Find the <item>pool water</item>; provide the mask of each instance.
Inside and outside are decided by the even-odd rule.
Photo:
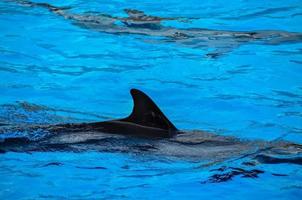
[[[25,6],[12,0],[0,1],[0,125],[49,124],[73,122],[87,122],[108,120],[127,116],[132,110],[132,100],[128,90],[137,88],[149,94],[173,123],[181,130],[202,130],[243,139],[271,141],[277,139],[283,139],[302,145],[302,40],[298,38],[294,41],[270,44],[265,42],[249,41],[242,43],[230,43],[230,40],[220,41],[219,45],[198,46],[169,39],[154,34],[157,30],[144,34],[126,33],[110,33],[81,26],[42,7]],[[74,152],[48,152],[16,153],[11,152],[0,155],[0,199],[181,199],[187,198],[206,199],[302,199],[302,165],[289,164],[259,165],[244,168],[244,170],[259,170],[263,172],[249,178],[235,176],[227,181],[210,181],[217,170],[225,166],[227,172],[234,170],[242,161],[225,162],[207,166],[197,161],[157,157],[144,153]],[[172,0],[161,1],[135,0],[92,1],[76,0],[57,1],[51,0],[39,0],[59,7],[70,6],[67,12],[81,15],[90,12],[96,15],[100,13],[122,18],[127,16],[123,9],[134,9],[143,11],[149,15],[167,18],[179,18],[182,20],[162,20],[162,26],[179,29],[201,28],[222,31],[251,31],[272,30],[298,34],[302,32],[302,1],[296,0],[263,2],[234,0],[228,3],[224,1]],[[212,57],[213,52],[220,55]]]

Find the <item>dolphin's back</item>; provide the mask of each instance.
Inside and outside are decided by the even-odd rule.
[[[178,131],[174,124],[167,118],[159,108],[152,100],[151,98],[141,91],[136,89],[131,89],[130,93],[131,93],[133,100],[134,105],[132,112],[128,117],[121,119],[109,121],[93,123],[89,124],[93,126],[92,129],[96,129],[101,132],[107,132],[117,134],[122,134],[133,135],[141,137],[167,138],[175,135]]]

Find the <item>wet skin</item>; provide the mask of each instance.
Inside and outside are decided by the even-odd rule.
[[[182,131],[177,129],[168,119],[151,99],[144,93],[136,89],[132,89],[131,93],[134,102],[134,106],[131,114],[126,118],[101,122],[88,123],[44,125],[21,127],[2,126],[0,132],[4,133],[17,131],[20,132],[40,132],[44,136],[38,139],[31,139],[27,137],[15,138],[10,137],[3,140],[0,144],[0,151],[3,153],[11,151],[18,152],[49,151],[68,151],[77,152],[90,151],[111,152],[148,153],[152,155],[188,160],[200,161],[204,161],[208,163],[218,163],[227,160],[231,160],[245,158],[250,158],[257,162],[270,164],[285,163],[302,164],[301,160],[302,145],[292,143],[284,141],[272,141],[274,142],[244,140],[233,137],[218,135],[201,131]]]

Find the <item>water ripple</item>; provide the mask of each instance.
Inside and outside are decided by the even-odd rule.
[[[286,7],[283,7],[269,8],[258,11],[248,14],[241,15],[234,17],[225,17],[221,19],[234,20],[241,20],[254,19],[256,17],[264,17],[270,15],[268,14],[273,14],[278,13],[291,11],[297,8],[294,6],[290,6]]]

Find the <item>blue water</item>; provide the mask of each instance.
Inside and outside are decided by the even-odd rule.
[[[127,116],[132,108],[132,101],[128,91],[132,88],[138,88],[149,94],[177,127],[183,130],[203,130],[223,135],[234,136],[244,139],[260,139],[268,141],[279,138],[302,144],[302,42],[272,45],[250,42],[234,47],[223,55],[213,59],[205,55],[218,49],[192,47],[172,42],[164,42],[162,38],[132,34],[109,34],[80,27],[46,9],[26,7],[11,2],[0,1],[0,124],[51,124],[55,123],[99,121]],[[212,169],[228,164],[219,162],[216,166],[204,167],[200,163],[166,158],[156,158],[141,154],[91,152],[79,153],[56,152],[40,153],[8,153],[0,155],[0,199],[181,199],[187,198],[206,199],[302,199],[302,170],[301,166],[291,164],[259,165],[255,168],[266,171],[257,178],[248,179],[238,176],[229,181],[220,183],[204,183],[213,173]],[[72,6],[71,13],[97,12],[122,17],[126,16],[123,9],[128,8],[141,10],[153,16],[195,18],[187,21],[164,21],[163,25],[181,28],[205,28],[217,30],[251,31],[264,30],[275,30],[302,33],[302,2],[298,0],[278,1],[250,1],[234,0],[230,2],[222,1],[188,1],[168,0],[164,1],[132,0],[97,1],[69,0],[64,1],[40,0],[58,6]],[[272,173],[287,174],[287,176],[273,176]]]

